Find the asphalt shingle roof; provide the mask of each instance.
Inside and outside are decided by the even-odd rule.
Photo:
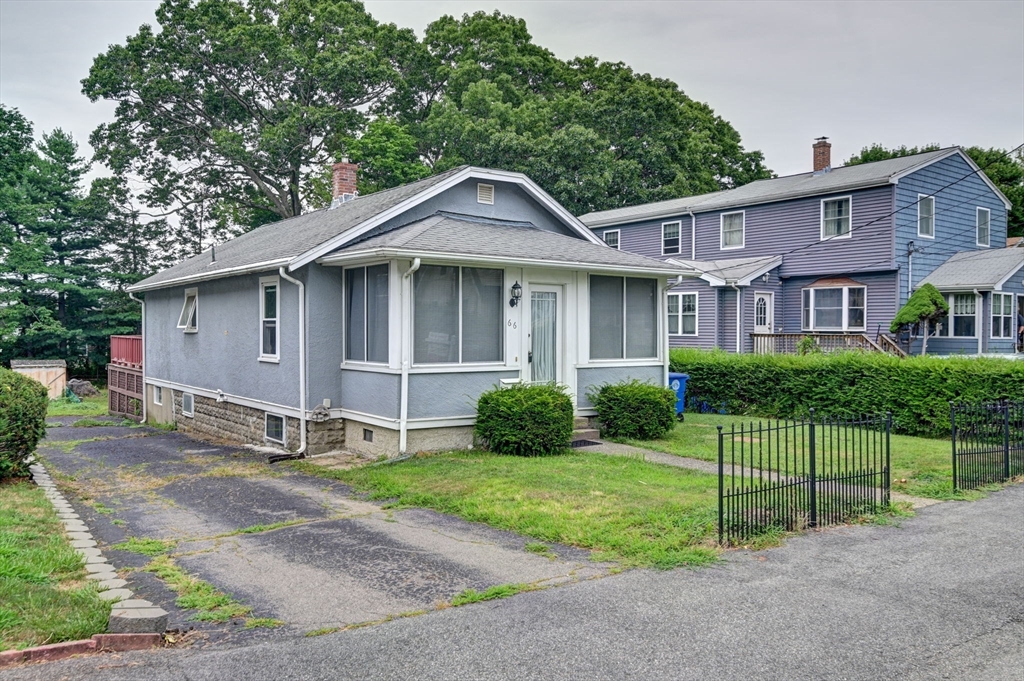
[[[857,165],[834,168],[827,172],[807,173],[753,182],[734,189],[605,211],[590,213],[580,217],[581,221],[591,227],[598,227],[683,214],[690,212],[703,212],[839,191],[888,183],[891,177],[949,155],[954,147],[914,155]]]
[[[337,252],[347,254],[386,249],[416,252],[502,258],[510,261],[523,260],[545,261],[558,264],[613,266],[622,269],[663,271],[677,269],[680,274],[692,271],[683,266],[622,251],[576,238],[542,230],[530,223],[491,220],[442,212],[421,220],[345,246]]]
[[[1016,248],[967,251],[955,254],[923,279],[921,284],[930,283],[940,290],[963,289],[991,289],[1024,266],[1024,249]]]

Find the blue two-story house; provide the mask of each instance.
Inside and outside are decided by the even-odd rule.
[[[1017,314],[1024,312],[1024,249],[1011,249],[1020,255],[1005,256],[1008,200],[961,149],[955,147],[861,165],[830,168],[830,144],[823,138],[814,143],[814,172],[754,182],[736,189],[588,214],[579,219],[611,246],[646,256],[670,260],[699,271],[702,276],[683,280],[669,291],[667,326],[672,347],[719,348],[734,352],[793,352],[801,338],[813,336],[822,348],[849,347],[899,350],[888,332],[892,318],[914,290],[930,277],[949,298],[952,318],[930,330],[929,353],[1013,353]],[[951,259],[969,251],[970,266],[956,265]]]

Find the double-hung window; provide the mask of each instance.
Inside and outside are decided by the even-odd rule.
[[[809,331],[849,331],[864,330],[866,326],[866,287],[860,286],[809,287],[802,290],[802,329]]]
[[[590,318],[590,359],[620,359],[653,358],[658,356],[658,287],[655,279],[591,275],[589,300]]]
[[[620,230],[606,230],[603,234],[603,239],[607,245],[615,249],[619,249],[620,237]]]
[[[697,336],[697,308],[698,302],[697,293],[668,294],[668,335]]]
[[[726,213],[721,215],[721,249],[736,249],[744,247],[745,239],[745,212]]]
[[[345,361],[362,361],[374,363],[387,363],[389,359],[389,266],[385,264],[345,269],[345,317],[346,323],[345,346]]]
[[[931,196],[919,195],[918,208],[918,236],[931,239],[935,237],[935,199]]]
[[[279,357],[279,283],[279,277],[266,277],[260,279],[260,324],[261,342],[259,360],[264,361],[277,361]]]
[[[1013,294],[1006,293],[1002,294],[996,293],[992,293],[992,317],[991,338],[1013,338],[1015,329],[1013,323]]]
[[[681,251],[681,241],[680,237],[681,223],[677,221],[662,224],[662,240],[663,244],[662,253],[667,255],[670,254],[679,254]]]
[[[185,333],[196,333],[198,329],[198,297],[196,288],[185,289],[185,298],[182,310],[179,317],[177,328],[183,329]]]
[[[415,272],[413,284],[413,361],[417,364],[468,363],[494,363],[504,361],[504,271],[499,269],[432,265],[423,265]]]
[[[949,295],[947,299],[950,307],[950,315],[938,320],[940,336],[949,337],[973,338],[977,337],[977,297],[972,293],[957,293]]]
[[[849,237],[851,232],[851,196],[842,198],[825,200],[821,201],[821,240]]]
[[[989,209],[978,207],[976,214],[976,240],[978,246],[990,247],[990,213]]]

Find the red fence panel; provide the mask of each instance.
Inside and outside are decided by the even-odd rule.
[[[138,335],[114,335],[110,337],[111,343],[111,363],[136,368],[141,368],[143,363],[142,342],[142,336]]]

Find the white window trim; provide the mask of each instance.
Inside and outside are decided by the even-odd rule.
[[[188,288],[184,290],[184,298],[182,310],[179,316],[177,328],[183,329],[185,333],[198,333],[198,288]],[[194,316],[196,323],[195,327],[188,327],[188,319]],[[190,297],[194,298],[192,308],[189,308],[188,303]],[[186,311],[191,313],[186,315]]]
[[[868,290],[867,285],[856,285],[854,286],[830,286],[804,287],[801,291],[801,323],[802,331],[849,332],[867,332]],[[842,300],[842,327],[815,327],[814,322],[815,318],[814,314],[815,292],[819,290],[834,290],[839,289],[843,290]],[[864,289],[864,325],[860,327],[850,327],[849,322],[849,295],[850,289]],[[810,291],[810,302],[809,326],[804,326],[803,310],[804,312],[803,301],[804,291]]]
[[[949,312],[946,317],[943,325],[942,334],[937,334],[937,337],[953,339],[972,339],[977,340],[983,332],[984,320],[978,318],[979,314],[983,314],[983,302],[978,295],[971,293],[959,293],[959,295],[972,295],[975,299],[975,310],[974,315],[955,315],[955,297],[958,293],[948,293],[944,294],[949,308]],[[954,321],[954,317],[971,317],[975,317],[975,334],[968,336],[955,335],[954,330],[955,326]]]
[[[161,406],[163,405],[162,398],[162,387],[153,385],[152,388],[153,401],[154,405]]]
[[[976,207],[976,245],[980,247],[989,248],[991,247],[992,236],[991,209],[980,207]],[[979,240],[980,234],[980,224],[981,226],[980,216],[982,212],[986,213],[988,217],[987,223],[988,227],[988,243],[983,243]]]
[[[1016,323],[1017,307],[1016,295],[1009,293],[993,292],[990,297],[990,308],[991,314],[989,315],[990,333],[990,339],[999,341],[1012,340],[1016,341],[1017,327]],[[1011,321],[1010,328],[1010,336],[1006,337],[999,335],[995,335],[996,329],[995,321],[997,316],[1001,319],[1008,317],[1002,314],[995,315],[995,296],[1009,296],[1011,305],[1009,317]]]
[[[645,366],[662,358],[662,342],[656,343],[655,355],[648,357],[626,357],[628,327],[626,323],[627,315],[627,298],[626,291],[627,279],[652,279],[652,277],[621,275],[612,273],[597,273],[591,272],[586,275],[587,283],[587,289],[582,295],[586,296],[588,303],[588,308],[586,324],[587,331],[586,340],[588,349],[587,360],[589,366]],[[622,357],[616,358],[592,358],[589,353],[590,326],[591,322],[590,317],[592,311],[590,304],[591,281],[594,276],[598,276],[621,279],[623,283],[623,290],[621,313],[623,321],[622,348]],[[667,338],[667,305],[662,309],[662,296],[657,296],[655,318],[657,338]]]
[[[917,235],[921,238],[934,240],[936,237],[936,222],[935,218],[936,212],[935,207],[936,205],[935,196],[926,194],[918,194],[917,213]],[[921,210],[923,199],[930,199],[932,207],[931,219],[932,235],[923,234],[920,230],[921,219],[922,215]]]
[[[262,362],[278,363],[280,359],[280,341],[281,321],[280,317],[281,297],[280,276],[267,276],[259,278],[259,294],[260,298],[259,305],[260,310],[258,331],[259,349],[258,360]],[[267,320],[265,306],[265,289],[269,286],[276,286],[275,302],[276,306],[275,315],[275,348],[277,352],[271,355],[263,353],[263,323]]]
[[[264,441],[279,444],[286,447],[287,445],[287,417],[278,413],[265,412],[265,418]],[[272,438],[268,435],[268,425],[269,417],[274,417],[282,419],[282,438],[279,440]]]
[[[679,292],[675,293],[668,293],[669,297],[675,297],[679,298],[678,306],[679,312],[675,313],[679,318],[679,333],[669,333],[670,336],[677,337],[686,337],[690,338],[699,336],[699,296],[697,292]],[[694,296],[694,302],[695,331],[692,333],[685,333],[682,331],[683,327],[682,321],[683,315],[682,296]],[[666,323],[669,315],[666,307]]]
[[[820,200],[820,241],[831,241],[851,238],[853,230],[853,224],[852,195],[832,197]],[[832,236],[825,236],[824,231],[825,220],[824,209],[825,203],[843,200],[849,201],[849,229],[845,234]]]
[[[682,244],[681,239],[682,230],[681,221],[672,221],[670,222],[662,223],[661,236],[661,248],[662,255],[670,255],[674,254],[678,255],[682,253],[681,248]],[[677,233],[678,244],[675,251],[670,251],[666,249],[665,242],[666,238],[665,233],[667,227],[676,227]]]
[[[605,230],[602,234],[602,239],[606,245],[610,245],[607,241],[607,235],[614,233],[616,236],[616,246],[611,246],[617,250],[621,250],[621,234],[619,229],[615,229],[613,230]]]
[[[734,211],[720,214],[720,250],[737,250],[745,248],[745,211]],[[741,239],[741,244],[739,245],[726,246],[724,240],[724,217],[732,215],[736,215],[738,214],[742,216]]]
[[[502,290],[507,291],[506,285],[508,277],[505,268],[469,265],[426,263],[432,265],[457,268],[458,274],[458,307],[459,361],[443,363],[418,363],[413,359],[411,366],[418,368],[445,367],[493,367],[497,370],[507,367],[508,345],[508,340],[505,333],[505,321],[499,335],[501,343],[501,358],[497,360],[492,360],[477,362],[466,362],[462,360],[463,350],[463,297],[462,293],[463,275],[463,270],[469,268],[499,270],[502,274]],[[412,317],[410,321],[413,333],[413,344],[415,341],[415,330],[414,326],[415,314],[415,295],[413,290],[410,303]],[[502,317],[504,318],[504,296],[502,302]],[[415,358],[415,350],[410,346],[410,352]]]
[[[192,393],[182,392],[182,403],[181,412],[182,416],[190,418],[194,418],[195,398]],[[185,410],[185,398],[189,397],[192,404],[192,409],[188,411]]]

